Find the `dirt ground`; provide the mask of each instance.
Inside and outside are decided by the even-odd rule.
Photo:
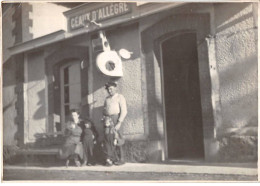
[[[148,172],[144,173],[132,172],[107,172],[85,171],[61,170],[17,170],[3,169],[3,181],[34,180],[74,180],[97,181],[101,181],[106,180],[115,181],[119,180],[140,181],[147,181],[145,180],[154,181],[194,181],[198,180],[203,181],[209,180],[220,181],[257,181],[257,176],[230,175],[222,175],[202,174],[170,173],[162,173]]]

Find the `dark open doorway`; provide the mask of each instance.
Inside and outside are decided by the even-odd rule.
[[[161,43],[161,47],[163,66],[164,92],[165,114],[167,139],[168,159],[204,159],[203,131],[202,124],[202,113],[200,93],[199,74],[198,67],[197,44],[196,33],[184,33],[170,37]]]

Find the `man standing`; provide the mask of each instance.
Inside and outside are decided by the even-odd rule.
[[[105,128],[104,149],[104,151],[106,159],[106,165],[108,166],[112,166],[112,164],[119,165],[125,164],[124,163],[123,150],[122,145],[119,145],[118,141],[119,139],[114,137],[122,137],[122,124],[127,114],[127,110],[126,101],[123,95],[117,93],[117,83],[115,82],[108,82],[105,86],[106,89],[109,95],[105,100],[104,106],[104,110],[103,115],[104,113]]]

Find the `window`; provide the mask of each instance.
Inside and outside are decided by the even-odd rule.
[[[81,101],[81,79],[80,66],[80,62],[78,61],[73,61],[61,67],[60,72],[60,78],[61,78],[60,82],[61,92],[61,125],[62,125],[60,130],[63,130],[66,126],[66,121],[67,123],[70,119],[70,110],[73,109],[80,109]]]

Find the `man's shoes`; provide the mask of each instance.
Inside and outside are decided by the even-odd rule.
[[[110,167],[114,164],[106,162],[105,166]]]
[[[81,165],[79,161],[75,161],[76,166],[78,167],[82,166]]]
[[[82,166],[82,167],[87,165],[87,163],[88,162],[84,161],[81,166]]]
[[[115,165],[119,166],[125,164],[125,162],[121,161],[118,161],[114,162],[114,166]]]
[[[109,167],[113,165],[113,162],[109,159],[107,159],[105,165],[105,166],[109,166]]]

